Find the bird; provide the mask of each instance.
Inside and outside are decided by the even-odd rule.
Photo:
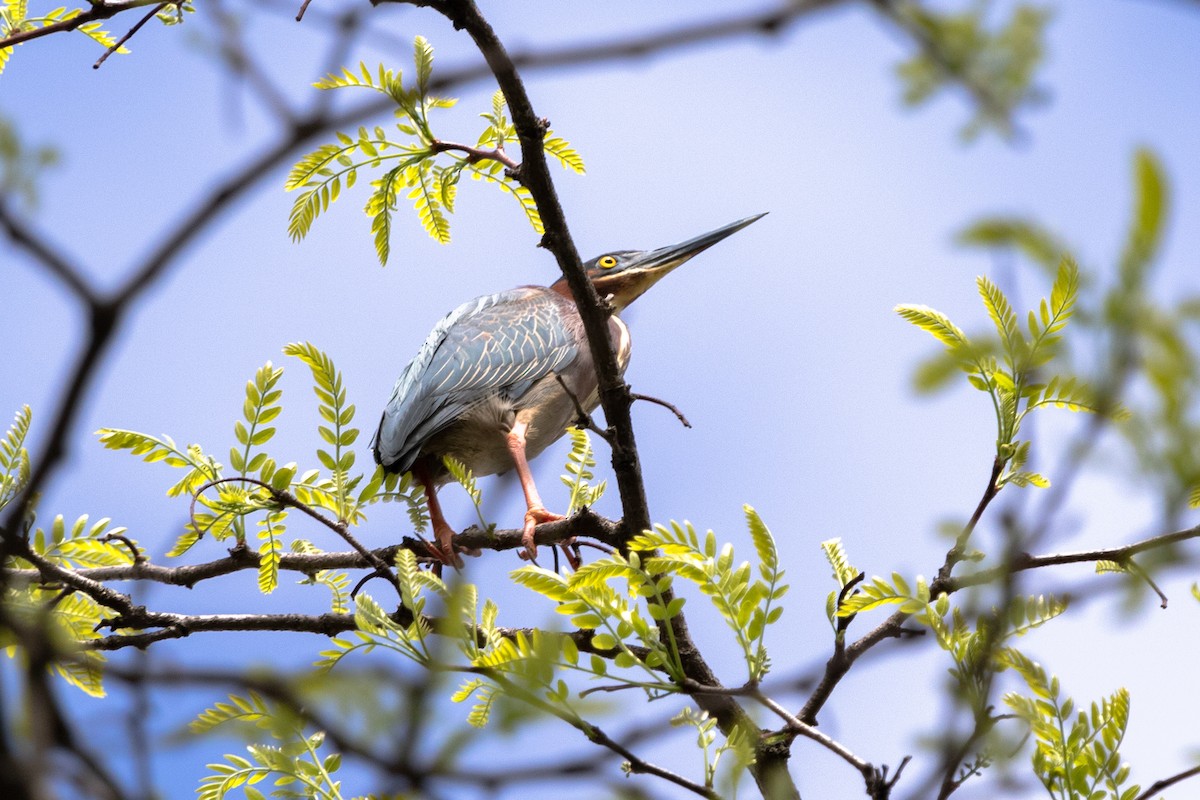
[[[409,473],[424,489],[434,540],[428,547],[439,564],[462,565],[453,544],[455,533],[446,520],[436,490],[452,479],[444,457],[453,457],[480,477],[515,469],[526,500],[522,539],[525,559],[535,558],[534,530],[538,524],[564,518],[547,510],[537,490],[528,463],[559,438],[580,414],[593,412],[599,403],[598,381],[580,314],[564,277],[547,287],[528,285],[477,298],[459,306],[438,322],[396,382],[371,445],[375,460],[386,472]],[[582,264],[600,296],[611,305],[608,331],[622,375],[630,360],[630,332],[618,314],[668,273],[710,247],[761,218],[760,213],[674,245],[646,251],[616,249]]]

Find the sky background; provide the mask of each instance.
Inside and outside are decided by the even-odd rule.
[[[774,531],[793,589],[769,646],[780,676],[823,662],[832,647],[823,601],[833,584],[817,543],[841,536],[854,564],[869,574],[931,575],[948,548],[936,525],[969,517],[987,480],[996,434],[988,400],[965,386],[927,399],[912,392],[911,370],[935,343],[892,313],[897,302],[930,304],[973,331],[988,324],[973,287],[976,274],[1003,276],[1020,308],[1049,290],[1036,273],[955,245],[955,233],[982,214],[1026,214],[1059,234],[1087,266],[1112,270],[1125,236],[1136,147],[1157,153],[1170,179],[1171,209],[1153,291],[1164,299],[1200,289],[1200,11],[1169,0],[1097,0],[1058,4],[1048,31],[1047,105],[1023,116],[1017,143],[986,136],[967,147],[957,137],[971,110],[955,91],[918,110],[905,109],[893,67],[911,51],[907,41],[860,6],[819,14],[775,37],[746,37],[613,65],[527,74],[533,105],[586,159],[587,176],[554,172],[580,255],[671,244],[760,211],[770,215],[674,272],[626,312],[635,346],[627,377],[634,389],[678,404],[695,427],[686,431],[663,408],[639,403],[634,416],[654,520],[688,519],[751,553],[740,507],[753,504]],[[315,465],[315,412],[307,368],[279,352],[287,342],[309,340],[332,355],[360,412],[359,464],[368,463],[367,435],[400,372],[441,315],[474,296],[558,277],[514,202],[476,183],[461,186],[449,247],[432,242],[405,207],[397,213],[390,266],[381,270],[373,253],[362,185],[346,193],[301,245],[288,239],[282,169],[223,215],[142,301],[108,358],[70,441],[70,461],[41,501],[40,519],[110,516],[159,559],[183,527],[187,504],[163,497],[173,471],[102,449],[90,433],[103,425],[169,435],[226,458],[246,381],[265,360],[287,366],[275,458]],[[34,222],[105,287],[115,287],[198,197],[277,133],[246,87],[215,68],[200,39],[205,14],[194,14],[180,30],[148,25],[132,42],[133,53],[90,69],[101,50],[79,36],[56,36],[19,48],[0,80],[0,107],[27,143],[59,146],[64,163],[43,178]],[[1148,599],[1131,614],[1117,596],[1095,599],[1022,642],[1082,702],[1128,687],[1134,699],[1125,755],[1143,786],[1195,763],[1197,604],[1188,595],[1189,576],[1177,574],[1164,585],[1173,603],[1165,613]],[[874,763],[898,764],[943,718],[936,695],[949,660],[928,643],[856,666],[822,716],[822,728]],[[36,450],[82,328],[69,297],[6,241],[0,244],[0,296],[6,300],[0,414],[31,404]],[[728,3],[651,4],[485,3],[483,9],[511,50],[538,49],[728,14]],[[1079,483],[1049,545],[1059,550],[1115,545],[1158,533],[1155,501],[1122,471],[1130,454],[1113,445],[1098,471]],[[245,20],[251,52],[289,99],[306,103],[325,67],[318,13],[348,5],[316,0],[312,18],[296,25],[290,5]],[[154,648],[171,663],[304,665],[324,643],[303,636],[199,635]],[[408,68],[413,35],[424,34],[436,48],[435,68],[476,62],[468,40],[431,12],[392,8],[379,13],[399,47],[376,39],[346,60]],[[167,609],[197,612],[318,610],[325,597],[286,588],[264,599],[244,572],[197,593],[155,587],[146,599]],[[500,602],[504,624],[538,624],[554,615],[506,584],[516,556],[490,554],[467,565],[466,577]],[[799,743],[792,760],[804,797],[837,800],[863,795],[857,775],[825,750]],[[461,102],[434,127],[446,139],[473,140],[495,87],[478,83],[454,92]],[[209,740],[165,761],[158,777],[170,797],[190,797],[203,764],[229,747]],[[1038,422],[1037,467],[1054,480],[1057,449],[1080,421],[1061,410]],[[486,513],[502,527],[517,527],[523,510],[516,484],[502,478],[485,483]],[[533,464],[548,507],[565,506],[562,445]],[[400,506],[373,512],[363,540],[382,546],[409,532]],[[689,620],[707,654],[726,645],[724,624],[692,602]],[[164,732],[218,695],[194,693],[158,703]],[[678,734],[653,754],[694,776],[700,767],[688,734]],[[1089,579],[1087,566],[1029,580],[1034,593]],[[465,526],[475,518],[464,496],[449,487],[442,493],[452,525]],[[290,531],[330,550],[340,545],[292,515]],[[101,725],[112,707],[80,700],[77,711]],[[713,656],[729,684],[745,680],[735,659]],[[186,560],[218,558],[222,546],[206,540]],[[568,752],[587,753],[587,743],[555,728]],[[1028,502],[1033,491],[1012,488],[1000,504]],[[993,541],[997,507],[981,529],[981,545]],[[618,517],[615,488],[598,510]],[[960,796],[988,797],[981,783]]]

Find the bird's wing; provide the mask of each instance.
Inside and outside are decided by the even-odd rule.
[[[383,414],[374,443],[376,460],[389,469],[402,472],[410,468],[425,441],[454,420],[473,403],[499,391],[518,398],[537,380],[573,361],[578,355],[578,346],[563,317],[564,301],[559,295],[540,287],[524,287],[476,299],[454,310],[437,324],[418,353],[398,380]]]

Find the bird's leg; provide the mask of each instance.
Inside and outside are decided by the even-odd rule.
[[[426,543],[432,554],[439,562],[459,568],[463,564],[455,551],[453,540],[455,533],[446,520],[437,497],[437,489],[426,468],[422,464],[413,469],[414,477],[423,485],[436,544]]]
[[[522,540],[525,550],[525,558],[532,560],[536,555],[536,545],[534,541],[534,531],[537,524],[564,519],[563,516],[548,511],[543,504],[534,482],[525,454],[527,423],[518,419],[506,437],[507,446],[513,460],[527,503],[527,511],[525,515]]]

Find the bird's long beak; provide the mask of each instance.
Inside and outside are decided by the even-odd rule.
[[[736,232],[746,227],[766,215],[765,212],[738,221],[680,243],[645,252],[635,265],[631,265],[630,269],[645,270],[666,273]]]
[[[729,224],[683,242],[638,254],[631,263],[610,279],[594,279],[598,290],[603,294],[609,295],[611,302],[618,311],[626,307],[667,274],[700,253],[766,215],[765,212]]]

